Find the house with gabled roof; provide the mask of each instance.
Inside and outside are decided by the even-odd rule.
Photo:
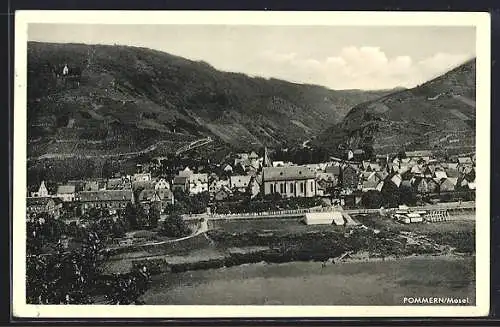
[[[154,185],[154,189],[157,190],[166,189],[170,189],[170,185],[166,179],[165,178],[161,178],[155,182]]]
[[[168,189],[145,189],[140,192],[138,197],[137,202],[139,202],[143,208],[146,214],[148,214],[151,207],[156,205],[162,214],[164,210],[167,206],[174,204],[174,194]]]
[[[230,187],[233,192],[246,193],[247,190],[249,185],[252,178],[252,176],[248,175],[237,175],[235,176],[231,176],[230,179]]]
[[[26,198],[26,202],[27,216],[37,215],[41,213],[45,213],[50,215],[57,219],[60,215],[60,211],[62,207],[62,201],[57,198],[50,197],[44,196],[46,197],[30,197]]]
[[[125,209],[127,203],[134,203],[133,194],[132,189],[124,189],[122,190],[110,190],[88,191],[83,191],[78,194],[78,200],[81,205],[81,210],[82,214],[83,214],[92,208],[99,208],[111,210]]]
[[[227,199],[232,196],[232,191],[228,188],[230,187],[223,186],[215,192],[214,196],[214,200],[217,201],[223,201]]]
[[[188,192],[189,190],[189,178],[186,176],[175,176],[172,182],[172,190],[175,191]]]
[[[208,174],[204,173],[193,173],[188,177],[189,181],[189,193],[192,194],[196,194],[209,191],[208,190]]]
[[[210,183],[209,188],[209,192],[212,196],[213,195],[219,190],[223,187],[231,188],[230,187],[230,180],[228,179],[222,179],[220,180],[214,180]]]
[[[431,193],[435,193],[439,191],[439,183],[437,182],[432,178],[428,178],[417,177],[414,181],[413,186],[417,191],[418,193],[423,194]]]
[[[47,188],[45,184],[45,181],[42,181],[39,188],[37,192],[33,192],[32,195],[32,197],[48,197],[50,196]]]

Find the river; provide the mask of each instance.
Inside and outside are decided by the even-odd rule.
[[[339,264],[331,264],[324,267],[319,262],[296,262],[281,264],[258,263],[227,268],[192,271],[181,273],[166,273],[153,277],[152,285],[143,297],[146,304],[211,305],[255,305],[272,304],[295,305],[401,305],[403,297],[419,296],[432,297],[452,297],[469,298],[471,304],[475,304],[475,278],[474,257],[440,257],[416,257],[392,261],[374,262],[351,262]]]

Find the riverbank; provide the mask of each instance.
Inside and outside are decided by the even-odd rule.
[[[375,229],[353,228],[349,229],[343,228],[317,229],[288,232],[281,230],[262,231],[252,230],[234,232],[230,229],[211,230],[186,241],[154,248],[144,248],[138,251],[117,254],[109,259],[104,268],[106,273],[126,273],[136,266],[147,266],[152,274],[160,274],[166,272],[180,272],[221,268],[261,262],[274,263],[319,261],[326,262],[376,261],[380,261],[428,255],[435,256],[453,256],[457,253],[473,254],[475,249],[474,230],[458,224],[456,228],[450,223],[440,223],[431,228],[423,226],[425,233],[403,230],[380,231]]]

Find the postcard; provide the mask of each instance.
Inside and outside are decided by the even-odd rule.
[[[488,13],[426,12],[121,11],[18,11],[15,16],[15,70],[13,198],[13,316],[36,318],[171,318],[476,317],[489,314],[490,88],[490,18]]]

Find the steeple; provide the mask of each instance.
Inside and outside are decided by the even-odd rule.
[[[38,196],[41,197],[47,197],[48,195],[48,191],[45,185],[45,183],[46,182],[42,181],[38,191]]]
[[[272,165],[269,158],[268,153],[267,147],[265,147],[264,152],[264,167],[268,167],[272,166]]]

